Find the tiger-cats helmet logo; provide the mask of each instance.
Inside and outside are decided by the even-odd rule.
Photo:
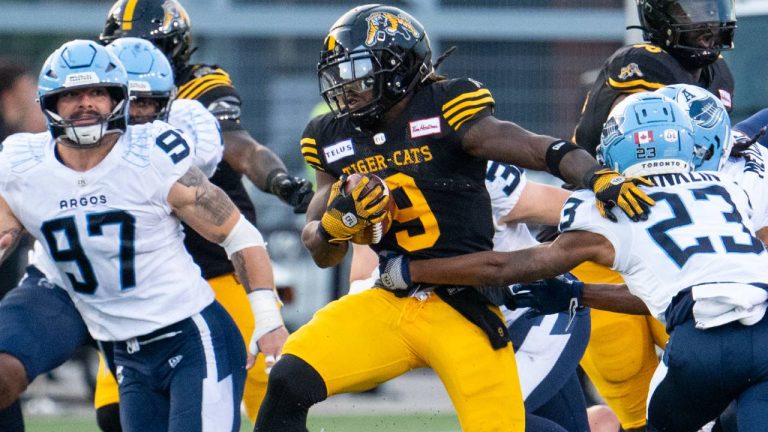
[[[368,46],[373,46],[378,42],[386,40],[387,35],[392,36],[400,35],[406,40],[419,39],[420,35],[419,31],[415,28],[408,18],[401,15],[395,15],[389,12],[383,12],[379,11],[371,14],[366,20],[368,24],[368,28],[367,37],[365,43]]]
[[[621,68],[619,76],[619,79],[624,80],[632,77],[636,77],[640,78],[644,76],[643,72],[641,71],[639,66],[635,63],[630,63],[626,66]]]

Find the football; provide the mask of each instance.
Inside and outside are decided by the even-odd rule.
[[[369,182],[363,191],[363,194],[368,193],[380,184],[384,188],[385,200],[387,201],[386,210],[386,215],[382,221],[371,225],[362,230],[353,236],[351,240],[353,243],[366,245],[379,243],[391,226],[394,211],[396,207],[394,200],[390,195],[388,186],[381,178],[373,174],[355,173],[349,176],[345,184],[345,193],[350,193],[359,183],[365,177],[369,177]]]

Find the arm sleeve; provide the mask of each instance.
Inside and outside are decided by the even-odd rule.
[[[456,79],[444,82],[440,87],[441,91],[437,94],[438,104],[441,108],[441,115],[445,122],[461,137],[477,121],[494,113],[495,102],[491,93],[482,83],[471,79]]]
[[[300,140],[300,150],[305,162],[311,167],[316,170],[325,172],[324,159],[317,142],[316,136],[318,136],[317,132],[320,122],[328,115],[321,115],[312,119],[306,127]]]
[[[233,85],[228,73],[217,67],[204,66],[196,71],[194,77],[179,87],[177,98],[182,99],[190,99],[197,100],[218,119],[223,131],[244,130],[240,124],[242,102],[239,93]]]

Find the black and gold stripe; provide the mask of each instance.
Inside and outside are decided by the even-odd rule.
[[[442,107],[442,115],[448,123],[454,130],[458,131],[465,122],[471,119],[479,112],[486,108],[494,106],[495,102],[489,90],[484,88],[476,91],[464,93],[445,103]]]
[[[122,31],[128,31],[132,30],[132,23],[136,5],[137,0],[128,0],[125,5],[123,10],[122,23]]]
[[[202,77],[196,78],[182,85],[179,89],[177,97],[181,99],[197,99],[203,94],[215,88],[223,86],[232,86],[231,80],[228,74],[221,69],[217,69],[214,73],[209,74]]]
[[[645,91],[653,91],[665,87],[665,84],[650,82],[642,79],[638,79],[624,82],[614,80],[613,78],[608,78],[608,85],[612,88],[620,91],[624,93],[635,93]]]
[[[317,147],[316,140],[312,138],[303,138],[300,142],[301,152],[305,160],[308,164],[312,166],[316,169],[321,171],[325,171],[322,165],[319,155]]]

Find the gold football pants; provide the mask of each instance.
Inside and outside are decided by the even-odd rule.
[[[591,309],[592,326],[589,344],[580,364],[605,401],[614,411],[624,429],[638,428],[646,425],[646,403],[651,379],[658,363],[655,346],[664,348],[668,339],[664,326],[652,316],[632,315],[616,313]],[[621,275],[607,268],[587,261],[571,272],[585,283],[623,283]]]
[[[217,299],[233,318],[243,337],[244,342],[247,346],[254,328],[254,320],[248,299],[243,287],[238,282],[232,273],[208,279],[214,291]],[[253,423],[266,392],[267,379],[263,354],[259,354],[255,366],[248,371],[243,398],[248,416]],[[98,371],[94,404],[97,409],[103,406],[119,402],[117,383],[100,356],[99,371]]]
[[[416,368],[429,367],[433,369],[444,385],[454,405],[464,432],[512,431],[524,431],[524,409],[512,345],[498,350],[492,349],[487,335],[434,294],[417,297],[399,298],[384,289],[370,289],[357,294],[349,295],[330,303],[316,313],[311,321],[290,336],[283,351],[303,359],[319,373],[325,383],[328,395],[367,390]]]

